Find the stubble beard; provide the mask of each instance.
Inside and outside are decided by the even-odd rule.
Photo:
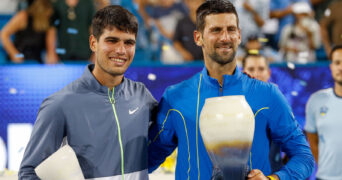
[[[209,55],[210,56],[212,60],[221,65],[225,65],[234,61],[236,55],[236,51],[234,51],[229,57],[225,58],[217,53],[218,52],[215,52]]]

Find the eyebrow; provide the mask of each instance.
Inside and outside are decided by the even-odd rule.
[[[127,42],[127,41],[132,42],[136,43],[135,42],[137,41],[134,39],[130,39],[132,38],[126,39],[122,39],[118,37],[110,36],[108,37],[107,37],[103,40],[114,40],[118,41],[121,40]]]

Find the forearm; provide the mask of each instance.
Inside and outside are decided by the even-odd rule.
[[[307,143],[305,139],[304,135],[296,135],[298,136],[294,136],[289,140],[286,143],[285,147],[282,147],[285,152],[290,159],[283,168],[279,171],[274,174],[278,175],[281,180],[290,179],[305,179],[309,177],[312,173],[314,169],[314,159],[311,152],[310,148]]]
[[[274,10],[270,12],[270,18],[276,18],[280,19],[278,18],[283,18],[283,17],[292,13],[292,9],[290,6],[285,9],[281,10]]]
[[[2,33],[1,31],[1,38],[3,46],[5,50],[9,56],[11,60],[14,60],[18,55],[20,53],[14,45],[10,38],[10,34],[7,34],[9,33],[3,31]]]
[[[323,45],[325,49],[327,55],[329,55],[331,48],[331,43],[327,29],[327,27],[325,23],[321,23],[320,25],[321,35]]]

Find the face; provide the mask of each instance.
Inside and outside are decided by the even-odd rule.
[[[333,79],[334,79],[334,82],[341,86],[342,86],[342,49],[336,49],[332,55],[332,61],[330,65],[330,67]]]
[[[135,51],[136,41],[135,34],[133,34],[121,31],[116,28],[106,28],[103,32],[98,41],[94,36],[90,36],[90,46],[95,55],[95,69],[100,72],[104,74],[108,74],[112,76],[119,76],[124,74],[131,63],[133,59]]]
[[[238,47],[241,41],[240,31],[237,24],[237,19],[234,13],[222,13],[220,14],[215,14],[209,15],[205,17],[205,26],[203,32],[195,31],[194,36],[195,41],[197,45],[202,46],[203,53],[204,55],[204,59],[206,63],[217,63],[223,65],[231,62],[235,59],[235,55]]]
[[[252,76],[259,80],[266,82],[268,82],[268,81],[270,77],[270,70],[266,62],[266,60],[264,57],[250,56],[246,59],[244,70],[245,71]]]

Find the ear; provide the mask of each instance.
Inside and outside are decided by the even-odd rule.
[[[194,32],[194,40],[197,46],[202,46],[203,45],[203,41],[201,32],[200,32],[196,30]]]
[[[92,52],[96,52],[97,46],[97,40],[94,35],[90,35],[89,40],[90,50],[91,48]]]

